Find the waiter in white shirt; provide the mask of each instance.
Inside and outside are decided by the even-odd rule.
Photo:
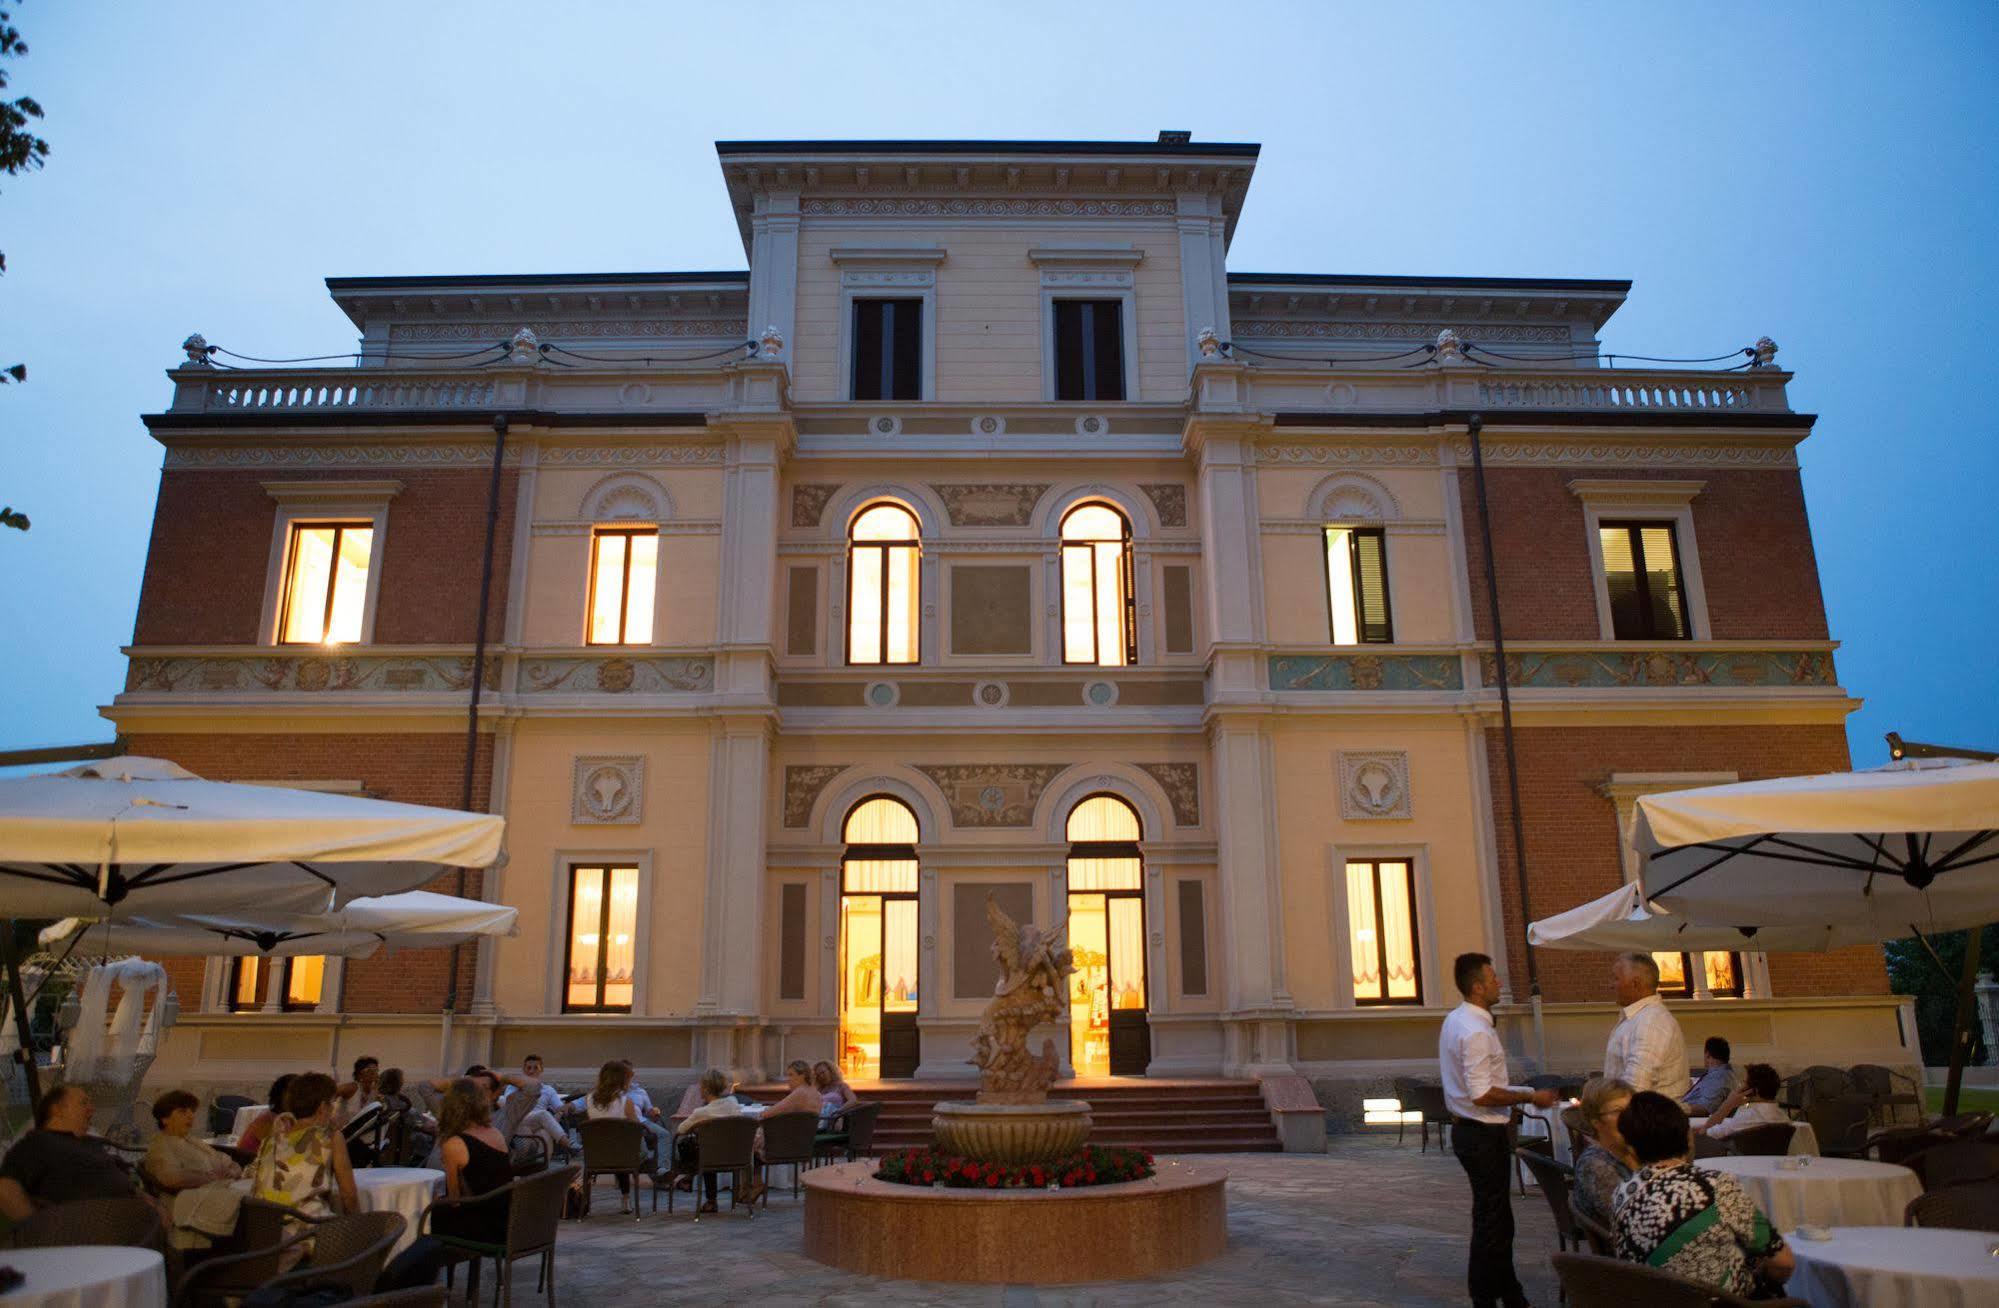
[[[1511,1106],[1531,1103],[1546,1108],[1556,1103],[1555,1091],[1507,1085],[1506,1055],[1489,1012],[1500,996],[1500,985],[1489,955],[1467,952],[1454,961],[1454,979],[1465,1000],[1445,1018],[1440,1035],[1439,1060],[1445,1103],[1452,1116],[1451,1137],[1454,1151],[1469,1178],[1473,1195],[1472,1230],[1469,1247],[1468,1288],[1475,1308],[1521,1308],[1528,1303],[1513,1267],[1514,1222],[1510,1204],[1512,1158],[1508,1127]]]
[[[1679,1024],[1658,995],[1659,971],[1656,961],[1646,953],[1620,954],[1613,964],[1612,977],[1617,1002],[1622,1006],[1622,1018],[1611,1034],[1603,1066],[1603,1075],[1623,1080],[1637,1091],[1654,1091],[1676,1100],[1688,1092],[1689,1066],[1684,1037]]]

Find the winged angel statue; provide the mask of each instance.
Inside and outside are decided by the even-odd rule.
[[[1063,1020],[1067,1003],[1067,977],[1077,969],[1065,940],[1066,926],[1046,933],[1034,925],[1016,923],[988,893],[985,912],[994,933],[993,955],[1002,970],[993,998],[985,1008],[971,1061],[982,1070],[979,1101],[990,1103],[1036,1103],[1044,1101],[1059,1066],[1054,1040],[1044,1040],[1040,1056],[1031,1055],[1025,1046],[1030,1031],[1039,1024]]]

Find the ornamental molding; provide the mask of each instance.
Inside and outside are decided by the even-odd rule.
[[[701,693],[713,690],[713,665],[709,660],[670,656],[583,657],[535,658],[522,662],[519,690],[524,695],[552,693],[652,694]]]
[[[936,286],[936,274],[929,270],[914,271],[894,270],[865,270],[843,269],[841,275],[841,286],[848,289],[898,288],[926,289]]]
[[[1346,472],[1331,475],[1315,486],[1306,502],[1306,516],[1324,523],[1384,523],[1401,518],[1399,501],[1383,482],[1364,473]]]
[[[935,265],[945,260],[947,252],[944,248],[933,243],[903,245],[893,244],[852,244],[832,246],[828,251],[828,259],[837,264]]]
[[[1045,484],[930,484],[929,488],[943,501],[950,523],[954,526],[1030,526],[1035,506],[1052,486]]]
[[[652,477],[643,473],[616,473],[599,480],[582,496],[578,518],[593,522],[621,520],[657,523],[673,517],[671,499],[665,487]]]
[[[517,318],[479,322],[413,323],[392,325],[388,337],[393,341],[454,343],[505,342],[524,325],[539,338],[646,338],[746,339],[748,332],[746,319],[577,319],[521,321]]]
[[[1043,269],[1040,275],[1040,285],[1044,288],[1059,289],[1082,288],[1132,289],[1135,283],[1133,274],[1128,271],[1084,271]]]
[[[261,486],[273,500],[282,505],[385,505],[404,490],[404,482],[392,479],[342,480],[315,479],[303,481],[263,481]]]
[[[802,483],[793,485],[790,524],[794,527],[816,527],[820,525],[826,507],[839,489],[839,483]]]
[[[1135,268],[1144,258],[1143,250],[1129,244],[1109,245],[1085,244],[1032,245],[1027,252],[1028,261],[1042,268],[1093,269]]]
[[[1712,650],[1684,652],[1655,650],[1625,652],[1581,650],[1519,653],[1506,656],[1508,686],[1519,689],[1559,689],[1656,687],[1821,688],[1838,684],[1833,659],[1829,651]],[[1480,675],[1483,686],[1498,686],[1498,667],[1492,652],[1481,654]]]
[[[979,828],[1030,827],[1038,800],[1050,782],[1071,764],[1040,764],[915,765],[915,769],[936,785],[946,800],[954,826]]]
[[[1463,669],[1456,655],[1401,655],[1343,654],[1317,657],[1274,656],[1269,659],[1269,680],[1272,691],[1391,691],[1396,692],[1441,691],[1455,692],[1463,690]]]
[[[1407,819],[1412,816],[1408,754],[1404,751],[1337,751],[1340,786],[1341,817],[1347,820],[1386,820]]]
[[[1705,487],[1705,481],[1694,480],[1578,478],[1568,482],[1568,489],[1586,504],[1619,507],[1683,506],[1690,503]]]
[[[490,467],[493,458],[491,445],[384,444],[363,446],[258,447],[238,446],[168,446],[162,466],[172,470],[227,470],[273,468],[368,467]],[[518,466],[525,460],[521,447],[506,449],[503,462],[508,466]]]
[[[573,761],[571,823],[577,825],[623,825],[640,823],[642,816],[645,758],[641,755],[624,756],[578,756]]]
[[[1339,464],[1373,466],[1433,466],[1439,461],[1434,443],[1419,445],[1292,445],[1258,445],[1257,462],[1267,464],[1299,465],[1304,464]]]
[[[136,657],[131,660],[127,684],[129,692],[182,694],[219,693],[281,694],[396,693],[463,693],[471,688],[473,661],[469,656],[419,656],[343,654]],[[484,689],[499,689],[501,658],[489,655],[485,666]]]
[[[1642,465],[1796,467],[1795,446],[1787,440],[1779,444],[1761,443],[1723,444],[1710,441],[1698,444],[1674,445],[1628,444],[1578,440],[1572,443],[1558,440],[1509,441],[1485,438],[1482,442],[1485,463],[1521,466],[1638,466]],[[1455,441],[1452,447],[1461,461],[1468,463],[1472,455],[1468,441]]]
[[[784,768],[782,824],[787,829],[809,828],[811,812],[819,796],[833,779],[852,765],[845,763],[826,765],[789,765]]]
[[[1090,218],[1175,217],[1178,209],[1174,201],[1101,199],[901,198],[829,197],[804,199],[799,208],[804,217],[1015,218]]]
[[[1476,342],[1573,344],[1574,340],[1567,325],[1496,324],[1467,327],[1460,323],[1409,321],[1359,321],[1355,322],[1235,318],[1230,327],[1234,339],[1328,339],[1366,341],[1405,340],[1432,343],[1442,331],[1463,329],[1460,334]]]
[[[578,446],[558,445],[544,447],[540,453],[540,462],[545,465],[562,466],[615,466],[640,467],[685,464],[722,464],[725,460],[725,450],[721,444],[680,444],[674,445],[620,446]]]
[[[1196,827],[1200,826],[1199,764],[1182,762],[1137,763],[1139,768],[1157,782],[1168,798],[1176,826],[1183,827]]]
[[[1187,491],[1183,483],[1148,484],[1140,483],[1139,488],[1153,504],[1162,527],[1176,528],[1187,526]]]
[[[698,520],[680,519],[656,522],[645,519],[628,519],[627,522],[643,522],[655,527],[662,537],[720,535],[722,526],[719,520]],[[588,536],[604,519],[549,519],[533,522],[528,530],[537,537]]]

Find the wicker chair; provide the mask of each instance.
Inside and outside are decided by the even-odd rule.
[[[1638,1264],[1598,1256],[1573,1253],[1556,1253],[1551,1257],[1565,1298],[1575,1308],[1629,1308],[1640,1304],[1648,1308],[1712,1308],[1716,1293],[1711,1287]]]
[[[1848,1068],[1848,1075],[1858,1093],[1869,1097],[1878,1120],[1885,1126],[1896,1120],[1898,1108],[1910,1108],[1919,1121],[1923,1114],[1923,1100],[1913,1080],[1883,1065],[1861,1064]]]
[[[1916,1173],[1927,1192],[1961,1184],[1999,1179],[1999,1144],[1951,1139],[1899,1160]]]
[[[642,1217],[635,1186],[637,1178],[646,1171],[644,1128],[636,1119],[600,1118],[585,1121],[578,1126],[583,1156],[581,1167],[584,1199],[581,1217],[588,1217],[591,1204],[592,1183],[598,1175],[612,1175],[620,1180],[622,1213],[624,1199],[628,1196],[635,1221]]]
[[[541,1259],[536,1289],[545,1289],[548,1302],[554,1304],[556,1242],[566,1196],[582,1167],[572,1164],[560,1170],[546,1170],[517,1180],[480,1195],[466,1198],[436,1200],[426,1209],[419,1229],[428,1229],[433,1214],[441,1210],[463,1209],[482,1204],[507,1203],[507,1224],[505,1244],[494,1245],[433,1232],[434,1236],[469,1263],[466,1302],[476,1305],[479,1295],[479,1272],[484,1259],[495,1261],[497,1298],[510,1306],[514,1263],[533,1256]],[[454,1268],[447,1266],[447,1279],[451,1279]]]
[[[1929,1192],[1910,1202],[1905,1211],[1905,1225],[1959,1229],[1999,1233],[1999,1181],[1988,1180],[1957,1185]]]
[[[765,1116],[761,1120],[764,1139],[762,1162],[766,1187],[769,1181],[769,1169],[774,1166],[790,1166],[793,1174],[793,1198],[798,1196],[800,1174],[804,1168],[810,1166],[815,1156],[815,1143],[818,1119],[816,1114],[809,1111],[798,1111]]]
[[[706,1118],[688,1129],[695,1140],[698,1158],[695,1165],[685,1170],[677,1168],[663,1183],[667,1193],[669,1216],[672,1212],[678,1178],[685,1176],[697,1187],[701,1177],[726,1173],[731,1176],[731,1209],[743,1205],[749,1190],[744,1180],[753,1172],[755,1139],[758,1123],[753,1117]],[[653,1200],[656,1209],[660,1185],[656,1183]],[[755,1201],[748,1200],[751,1216],[755,1215]],[[701,1205],[697,1202],[697,1221]]]
[[[1781,1156],[1789,1153],[1797,1128],[1791,1123],[1771,1123],[1745,1129],[1725,1138],[1729,1153],[1736,1156]]]
[[[1939,1147],[1958,1142],[1955,1137],[1945,1132],[1925,1128],[1910,1130],[1897,1130],[1878,1133],[1867,1141],[1867,1152],[1879,1162],[1906,1164],[1910,1159]]]
[[[154,1205],[136,1196],[80,1200],[59,1203],[41,1209],[12,1230],[13,1248],[43,1248],[63,1246],[130,1246],[163,1249],[164,1232]]]
[[[816,1135],[814,1149],[815,1157],[825,1158],[843,1154],[848,1161],[871,1154],[873,1137],[881,1109],[880,1102],[855,1104],[836,1117],[830,1125],[836,1129]]]
[[[1572,1104],[1563,1108],[1560,1113],[1560,1120],[1567,1133],[1571,1148],[1572,1157],[1579,1157],[1588,1145],[1589,1139],[1582,1107]]]
[[[247,1196],[241,1202],[235,1233],[217,1240],[206,1252],[192,1251],[186,1255],[189,1270],[202,1269],[202,1279],[191,1287],[184,1281],[174,1300],[177,1305],[237,1300],[279,1273],[279,1245],[284,1241],[287,1219],[297,1222],[318,1222],[286,1206]]]
[[[1616,1258],[1616,1242],[1614,1232],[1596,1221],[1583,1212],[1576,1210],[1572,1202],[1570,1206],[1572,1216],[1578,1229],[1589,1246],[1592,1253],[1600,1257]]]
[[[1986,1135],[1993,1121],[1993,1113],[1986,1111],[1962,1113],[1930,1123],[1930,1129],[1940,1131],[1959,1139],[1976,1140]]]
[[[347,1301],[343,1308],[449,1308],[451,1291],[445,1287],[433,1285],[383,1293]]]
[[[208,1123],[211,1135],[220,1136],[233,1134],[234,1119],[238,1110],[258,1102],[250,1097],[239,1095],[220,1095],[213,1100],[208,1111]]]
[[[1548,1204],[1554,1218],[1559,1248],[1565,1251],[1572,1247],[1580,1249],[1585,1237],[1572,1211],[1570,1195],[1574,1175],[1573,1168],[1536,1150],[1516,1147],[1515,1156],[1532,1173]]]
[[[1868,1129],[1872,1108],[1871,1100],[1861,1096],[1846,1095],[1835,1097],[1815,1097],[1807,1109],[1806,1116],[1817,1138],[1821,1153],[1828,1157],[1855,1158],[1864,1156],[1870,1145]]]
[[[176,1308],[206,1302],[239,1299],[252,1289],[296,1294],[317,1286],[338,1287],[352,1298],[371,1293],[395,1243],[403,1236],[408,1222],[398,1213],[355,1213],[321,1219],[306,1230],[265,1248],[254,1248],[245,1253],[212,1257],[190,1267],[174,1297]],[[302,1263],[281,1275],[269,1275],[247,1287],[243,1284],[247,1269],[276,1269],[286,1252],[311,1241],[312,1247]]]

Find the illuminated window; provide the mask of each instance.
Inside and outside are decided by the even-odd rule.
[[[1408,860],[1348,861],[1346,867],[1352,976],[1356,1003],[1363,1005],[1420,1004],[1419,954],[1414,911],[1415,895],[1413,865]]]
[[[900,505],[885,502],[866,509],[853,521],[849,552],[849,590],[848,663],[853,665],[918,663],[920,656],[920,531],[914,515]]]
[[[1111,795],[1094,795],[1077,804],[1065,825],[1070,847],[1067,863],[1068,937],[1077,970],[1069,984],[1072,1065],[1083,1075],[1142,1075],[1150,1058],[1149,1033],[1145,1026],[1148,1003],[1140,821],[1134,810],[1123,800]]]
[[[1092,502],[1071,510],[1062,521],[1062,603],[1064,662],[1122,667],[1136,662],[1136,648],[1129,523],[1121,513],[1107,505]]]
[[[659,538],[655,527],[638,528],[598,528],[593,534],[589,602],[589,643],[595,645],[648,645],[652,639]]]
[[[287,980],[283,1006],[287,1011],[299,1011],[316,1009],[320,1005],[323,988],[325,961],[324,956],[299,956],[290,959],[286,969]]]
[[[1325,530],[1329,606],[1333,644],[1389,643],[1393,641],[1386,574],[1385,535],[1382,529],[1329,526]]]
[[[259,994],[261,958],[251,957],[232,957],[226,998],[228,1008],[232,1011],[253,1011],[259,1007]]]
[[[901,800],[877,795],[855,806],[843,826],[844,853],[840,902],[840,1067],[853,1076],[911,1076],[918,1062],[919,961],[917,823],[914,814]]]
[[[1690,980],[1695,974],[1695,958],[1700,960],[1700,971],[1704,973],[1707,991],[1710,995],[1739,997],[1742,993],[1742,968],[1739,954],[1728,952],[1710,952],[1698,954],[1662,952],[1651,955],[1660,968],[1660,993],[1669,997],[1691,997],[1695,992]]]
[[[1599,527],[1607,592],[1614,638],[1643,640],[1684,639],[1690,635],[1685,587],[1679,563],[1674,526],[1666,522],[1603,522]]]
[[[563,1002],[564,1012],[631,1012],[635,988],[638,868],[628,865],[579,865],[571,868],[570,913]]]
[[[279,644],[342,644],[362,640],[374,528],[372,522],[298,524],[292,528],[285,567],[285,590],[280,612]]]

